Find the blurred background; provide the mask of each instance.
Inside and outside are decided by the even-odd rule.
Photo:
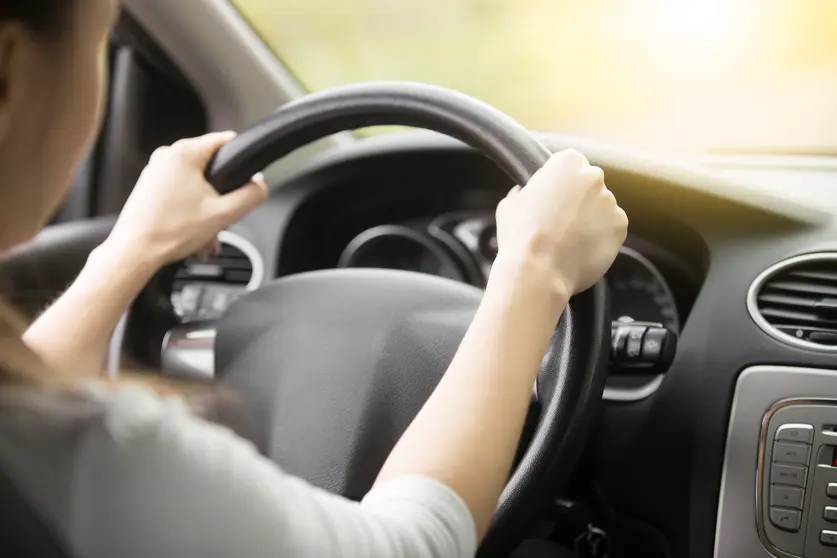
[[[574,134],[663,152],[837,154],[837,0],[232,0],[305,87],[314,90],[355,81],[386,79],[405,79],[445,85],[472,94],[504,110],[531,129]]]

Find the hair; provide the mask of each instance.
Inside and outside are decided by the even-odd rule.
[[[29,322],[14,304],[0,298],[0,386],[27,386],[43,389],[72,389],[74,385],[50,366],[23,341],[23,335]],[[16,21],[23,25],[36,37],[47,41],[60,37],[68,25],[70,12],[78,0],[0,0],[0,22]],[[127,373],[119,380],[119,384],[140,384],[162,396],[173,395],[186,397],[192,405],[193,409],[200,412],[206,419],[208,413],[217,410],[212,406],[234,400],[231,395],[221,390],[208,389],[202,385],[141,374]]]
[[[27,323],[12,306],[0,300],[0,384],[43,382],[55,375],[49,374],[47,365],[22,341],[21,337]],[[53,37],[60,33],[62,25],[66,25],[68,12],[76,0],[0,0],[0,21],[17,21],[38,37],[48,38]]]
[[[56,35],[62,30],[62,26],[67,25],[69,12],[77,0],[0,0],[0,21],[12,20],[20,22],[32,32],[45,38]]]

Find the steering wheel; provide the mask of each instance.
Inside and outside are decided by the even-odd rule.
[[[482,290],[446,279],[396,270],[339,269],[310,272],[281,278],[240,298],[219,321],[215,345],[216,382],[236,393],[252,418],[249,436],[260,450],[289,472],[333,492],[358,500],[369,490],[387,455],[436,386],[457,349],[482,297]],[[285,105],[225,145],[207,169],[208,180],[221,194],[235,189],[273,161],[310,142],[336,132],[374,125],[404,125],[429,129],[458,138],[494,161],[515,183],[526,184],[551,153],[514,120],[494,108],[461,93],[434,86],[401,82],[350,85],[317,93]],[[491,526],[480,547],[479,556],[506,556],[523,538],[526,526],[570,473],[583,448],[603,388],[609,360],[610,330],[607,291],[602,282],[572,298],[553,336],[538,377],[533,404],[539,413],[530,440],[521,441],[521,454],[501,496]]]

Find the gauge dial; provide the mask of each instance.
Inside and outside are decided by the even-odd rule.
[[[350,242],[339,259],[338,267],[397,269],[434,275],[465,282],[465,276],[456,262],[436,240],[429,236],[407,227],[394,225],[384,225],[367,230]]]
[[[639,321],[660,323],[679,334],[680,324],[678,309],[672,291],[659,271],[648,259],[632,249],[623,247],[606,276],[611,292],[611,307],[613,320],[626,321]]]

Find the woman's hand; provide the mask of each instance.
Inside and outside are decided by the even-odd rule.
[[[379,482],[403,475],[426,475],[447,485],[462,498],[474,517],[479,539],[485,533],[510,470],[530,400],[532,385],[558,318],[571,296],[594,284],[610,266],[626,236],[628,220],[605,185],[602,172],[577,152],[568,151],[554,155],[523,189],[514,189],[497,209],[499,251],[482,302],[454,358],[438,386],[392,452],[379,476]]]
[[[129,252],[139,250],[156,268],[169,263],[216,245],[216,235],[262,203],[267,197],[267,189],[261,177],[226,195],[219,195],[204,177],[206,167],[218,149],[234,137],[234,132],[211,133],[198,138],[181,140],[171,146],[158,149],[152,156],[124,207],[107,242]]]
[[[591,166],[583,155],[572,149],[556,154],[538,171],[524,188],[515,187],[497,207],[498,263],[531,266],[544,270],[561,294],[571,296],[589,288],[604,275],[612,264],[627,234],[628,219],[605,184],[603,171],[599,167]]]
[[[224,196],[219,195],[204,179],[205,168],[217,150],[235,135],[231,133],[216,133],[193,139],[182,140],[169,147],[157,150],[141,176],[108,239],[91,254],[85,267],[72,285],[25,333],[24,340],[51,367],[69,380],[96,377],[102,372],[109,339],[115,326],[134,298],[160,266],[204,249],[211,251],[217,242],[217,233],[237,220],[266,199],[267,191],[263,181],[258,179]]]

